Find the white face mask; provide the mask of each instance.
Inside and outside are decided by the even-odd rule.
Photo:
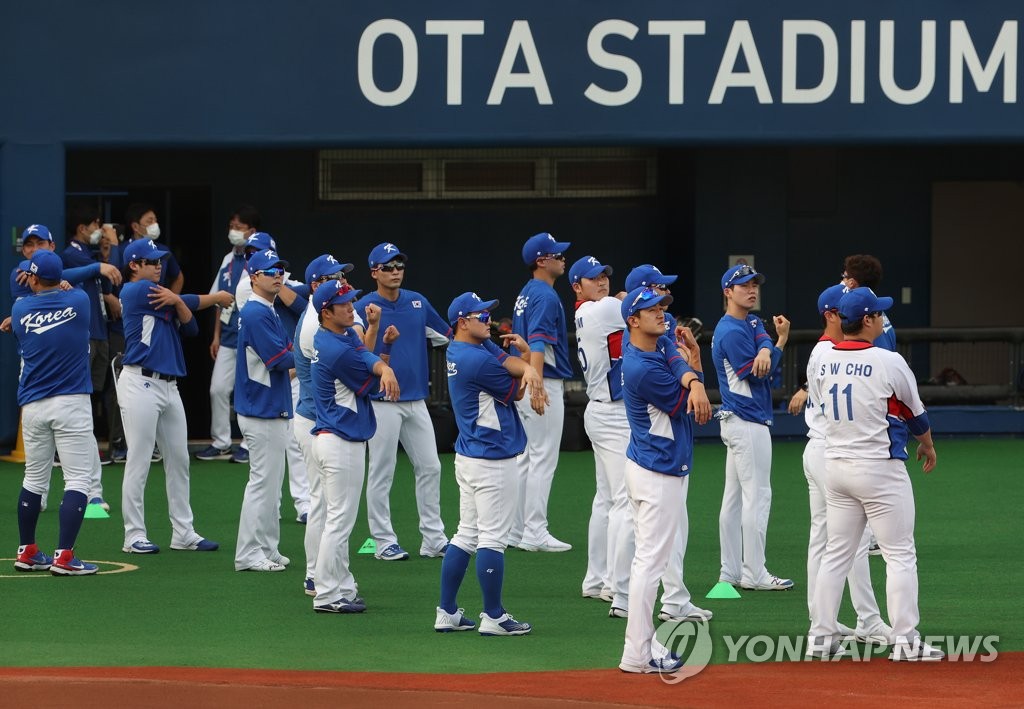
[[[152,240],[158,239],[161,234],[159,224],[155,222],[147,226],[145,236]]]
[[[235,246],[239,246],[245,244],[247,240],[245,233],[239,230],[231,229],[228,233],[228,238],[230,243]]]
[[[95,245],[99,244],[102,238],[102,229],[97,229],[90,233],[89,240],[91,245]]]

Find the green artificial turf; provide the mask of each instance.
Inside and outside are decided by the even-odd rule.
[[[369,609],[362,615],[313,614],[311,599],[303,594],[303,527],[298,524],[285,486],[281,551],[293,560],[286,573],[234,573],[233,549],[247,467],[223,463],[192,463],[192,499],[197,531],[223,545],[217,553],[171,552],[161,464],[152,467],[147,493],[148,533],[164,550],[154,557],[123,554],[119,498],[121,465],[104,468],[104,486],[114,512],[109,520],[86,520],[76,548],[83,559],[137,563],[138,571],[82,578],[56,578],[44,573],[14,573],[12,562],[18,539],[15,506],[22,474],[20,465],[0,464],[0,499],[8,501],[0,515],[0,536],[10,549],[0,568],[0,599],[4,612],[0,664],[7,666],[90,665],[129,666],[190,666],[371,671],[476,672],[615,667],[621,654],[625,621],[607,617],[608,604],[579,595],[586,564],[586,532],[594,486],[592,454],[563,452],[550,500],[551,532],[574,545],[572,552],[557,554],[507,552],[504,604],[518,618],[534,624],[534,634],[519,638],[482,638],[474,632],[438,634],[431,630],[438,593],[440,559],[420,559],[411,467],[401,455],[392,496],[393,519],[401,542],[413,557],[410,561],[385,563],[355,552],[368,535],[363,509],[352,538],[353,570]],[[1021,609],[1024,478],[1024,439],[939,440],[939,468],[928,477],[911,465],[916,496],[922,633],[944,635],[1000,635],[999,651],[1024,650],[1024,613]],[[800,462],[802,442],[778,442],[774,449],[772,514],[768,539],[768,566],[773,573],[795,579],[796,589],[788,592],[745,592],[740,600],[708,600],[703,597],[718,578],[718,513],[723,480],[724,448],[718,443],[698,444],[689,492],[690,529],[685,578],[696,603],[713,611],[714,662],[726,661],[726,649],[720,635],[801,635],[807,631],[806,586],[807,493]],[[450,535],[455,531],[458,510],[451,455],[444,456],[442,512]],[[38,540],[47,553],[54,548],[61,483],[55,482],[48,511],[40,517]],[[472,564],[458,600],[472,619],[480,612],[480,596]],[[876,591],[884,610],[884,564],[878,556],[871,559]],[[852,623],[852,612],[845,601],[842,619]]]

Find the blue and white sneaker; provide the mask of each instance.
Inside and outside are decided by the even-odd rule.
[[[232,450],[230,446],[225,449],[220,449],[213,445],[211,445],[206,448],[196,453],[195,456],[198,460],[206,461],[223,460],[229,460],[232,456]]]
[[[316,593],[315,583],[313,577],[307,577],[304,581],[303,588],[306,595],[315,597]]]
[[[357,598],[354,602],[344,598],[341,598],[336,601],[326,604],[318,605],[314,605],[314,611],[318,613],[334,613],[343,614],[360,613],[365,610],[365,604],[361,603],[362,599]]]
[[[19,546],[16,560],[14,564],[15,569],[22,572],[41,571],[49,570],[53,563],[53,558],[40,551],[36,544]]]
[[[163,455],[159,449],[158,445],[154,445],[154,448],[151,457],[151,462],[154,463],[159,462],[163,460]]]
[[[397,543],[393,543],[378,551],[374,555],[376,559],[387,561],[397,561],[409,559],[409,554],[401,547]]]
[[[230,459],[230,463],[249,464],[249,453],[247,449],[240,447],[232,455]]]
[[[207,552],[211,551],[215,551],[219,549],[219,543],[203,538],[201,538],[192,544],[183,546],[172,544],[170,548],[173,550],[183,550]]]
[[[499,618],[492,618],[485,612],[480,614],[480,619],[479,634],[483,636],[511,636],[524,635],[530,633],[532,628],[529,623],[518,621],[505,610]]]
[[[672,673],[681,669],[684,665],[684,660],[671,654],[664,657],[650,659],[646,665],[639,666],[625,665],[620,663],[619,667],[621,671],[629,673]]]
[[[57,549],[55,553],[53,564],[50,568],[50,574],[57,576],[69,576],[88,575],[95,574],[98,569],[97,565],[80,561],[79,559],[75,557],[73,549]]]
[[[296,516],[296,521],[298,524],[305,525],[308,523],[308,512],[302,512]]]
[[[440,607],[437,607],[434,628],[436,632],[447,632],[471,630],[476,628],[476,624],[464,616],[464,608],[458,608],[455,613],[449,613]]]
[[[159,546],[146,539],[141,539],[123,547],[122,551],[126,553],[143,554],[154,554],[159,553],[160,549]]]

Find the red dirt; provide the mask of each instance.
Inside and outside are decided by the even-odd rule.
[[[0,704],[11,706],[104,708],[145,706],[160,709],[185,707],[315,709],[319,707],[445,707],[450,709],[486,705],[488,709],[641,706],[688,707],[734,707],[738,705],[843,706],[876,702],[899,706],[903,709],[974,706],[1007,707],[1024,704],[1024,653],[1002,653],[994,662],[891,663],[881,657],[868,663],[841,662],[833,663],[810,662],[715,665],[677,684],[667,685],[657,676],[626,675],[616,670],[601,670],[465,675],[324,672],[187,668],[0,668]]]

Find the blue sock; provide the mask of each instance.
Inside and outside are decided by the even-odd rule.
[[[41,496],[22,488],[19,495],[17,512],[20,540],[20,545],[27,545],[35,543],[35,538],[37,523],[41,508]]]
[[[504,553],[491,549],[478,549],[476,564],[477,577],[482,591],[484,611],[492,618],[499,618],[504,612],[501,598],[502,592],[504,568]]]
[[[441,589],[439,606],[448,613],[455,613],[458,608],[456,597],[469,564],[470,556],[467,552],[450,543],[443,559],[441,569]]]
[[[87,499],[86,495],[80,492],[66,490],[59,509],[59,530],[58,549],[73,549],[83,521]]]

